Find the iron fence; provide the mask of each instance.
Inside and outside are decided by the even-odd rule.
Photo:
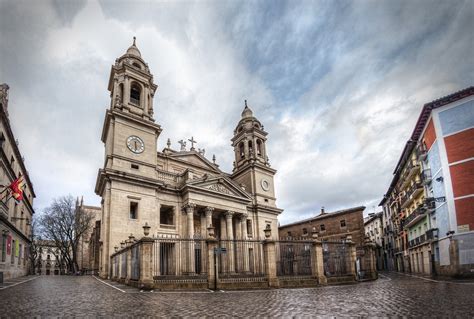
[[[127,256],[127,252],[125,251],[119,255],[121,260],[121,266],[120,277],[121,279],[125,279],[127,276],[127,261],[128,263]]]
[[[140,247],[137,243],[135,245],[131,247],[131,271],[130,278],[133,280],[138,280],[140,276]]]
[[[312,242],[308,241],[279,240],[276,244],[276,258],[277,276],[308,276],[312,275],[312,265],[311,260]]]
[[[153,251],[153,277],[156,279],[167,279],[175,277],[190,276],[199,277],[205,276],[207,271],[206,244],[205,239],[199,238],[180,238],[175,235],[164,235],[154,238]]]
[[[330,242],[326,241],[323,241],[323,252],[324,272],[327,277],[342,276],[349,274],[351,270],[351,266],[350,264],[351,260],[350,255],[350,246],[343,241],[339,242],[334,241]]]
[[[263,245],[261,241],[255,240],[228,240],[222,239],[218,241],[218,246],[215,253],[217,258],[219,278],[234,277],[248,277],[263,276],[265,272],[264,270],[263,257]]]

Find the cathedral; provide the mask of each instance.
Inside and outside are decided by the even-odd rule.
[[[209,225],[215,228],[215,237],[223,239],[264,239],[264,229],[269,225],[274,231],[272,237],[276,239],[278,226],[277,216],[283,211],[276,206],[274,183],[275,169],[270,167],[266,146],[267,135],[261,122],[256,118],[246,102],[231,139],[235,160],[232,173],[222,172],[214,161],[206,159],[204,152],[196,149],[194,138],[189,139],[188,149],[185,141],[180,141],[180,150],[173,150],[168,139],[167,147],[160,151],[156,147],[162,128],[155,122],[154,115],[153,99],[158,87],[154,82],[153,76],[135,43],[135,38],[133,43],[123,55],[117,59],[111,69],[108,87],[111,99],[110,106],[106,111],[101,138],[105,146],[104,166],[98,173],[95,189],[96,194],[102,197],[99,258],[100,262],[99,270],[102,277],[107,277],[110,270],[110,257],[121,242],[133,235],[137,238],[142,237],[144,224],[148,224],[154,237],[195,238],[206,238]]]

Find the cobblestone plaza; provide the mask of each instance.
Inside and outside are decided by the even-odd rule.
[[[220,317],[312,317],[343,316],[378,317],[385,316],[430,317],[474,317],[474,282],[443,282],[392,273],[382,274],[376,281],[348,285],[330,286],[316,288],[213,292],[209,291],[189,292],[141,292],[136,289],[100,281],[91,276],[77,276],[38,277],[27,282],[6,288],[0,289],[0,317],[38,317],[63,316],[86,317]]]

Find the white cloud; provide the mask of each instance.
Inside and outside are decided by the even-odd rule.
[[[159,87],[155,100],[155,119],[164,128],[158,144],[161,150],[169,137],[175,146],[178,140],[194,136],[206,150],[209,158],[215,153],[221,168],[230,172],[233,159],[230,139],[246,99],[269,133],[268,148],[272,166],[278,170],[276,178],[277,204],[286,211],[281,217],[282,223],[314,214],[324,205],[328,211],[355,205],[366,205],[370,211],[378,204],[390,181],[392,171],[405,142],[410,134],[422,104],[471,84],[473,80],[472,45],[472,36],[467,30],[473,23],[473,14],[464,8],[469,2],[459,2],[459,6],[434,5],[428,11],[423,3],[359,2],[338,8],[336,3],[300,3],[290,6],[267,3],[180,2],[140,3],[128,7],[126,3],[89,1],[83,5],[59,6],[55,3],[8,2],[0,4],[0,27],[2,64],[0,70],[0,78],[11,85],[11,120],[38,195],[35,206],[40,211],[54,197],[65,194],[84,195],[87,203],[98,204],[100,200],[93,192],[97,171],[103,164],[103,148],[100,135],[104,113],[109,104],[107,85],[110,67],[131,43],[133,36]],[[4,12],[23,14],[21,23],[7,16]]]

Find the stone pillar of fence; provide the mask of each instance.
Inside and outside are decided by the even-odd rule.
[[[276,242],[267,238],[271,237],[269,235],[263,242],[264,261],[265,269],[265,273],[267,277],[268,281],[269,287],[273,287],[278,288],[279,286],[279,281],[277,276],[276,261]]]
[[[450,260],[449,275],[451,276],[455,276],[460,274],[461,272],[460,268],[459,255],[459,246],[457,238],[456,240],[451,234],[449,237],[450,244],[449,242],[449,254]]]
[[[313,277],[317,278],[318,282],[318,284],[322,285],[326,285],[327,283],[327,279],[324,273],[324,266],[323,253],[322,242],[319,240],[317,240],[317,236],[313,236],[314,240],[311,253],[311,265],[312,273]]]
[[[216,266],[215,261],[216,263],[219,259],[218,257],[215,253],[215,249],[216,251],[218,245],[218,241],[214,238],[210,237],[206,240],[207,248],[207,271],[208,289],[217,289],[218,283],[217,285],[218,277],[218,269],[216,272]]]
[[[127,285],[129,284],[131,280],[132,266],[132,253],[131,246],[128,246],[125,252],[127,260],[127,272],[125,280],[125,282]]]
[[[152,289],[154,285],[153,274],[153,246],[154,240],[149,237],[143,237],[139,243],[139,257],[138,255],[139,261],[139,287],[143,289]]]
[[[368,271],[369,279],[377,279],[378,276],[376,268],[376,260],[375,251],[376,245],[368,238],[367,237],[364,243],[364,257],[365,259],[364,264],[369,268],[365,270]]]
[[[235,213],[231,211],[227,211],[225,214],[227,229],[228,247],[227,246],[228,264],[228,268],[229,273],[235,273],[235,265],[234,244],[233,240],[234,240],[232,219],[234,214]]]
[[[243,268],[244,269],[242,269],[244,273],[248,273],[250,272],[249,261],[249,249],[245,243],[243,243],[242,248]],[[247,232],[247,227],[246,223],[248,215],[248,214],[245,213],[240,216],[241,220],[241,230],[242,240],[246,241],[247,239],[248,241]]]
[[[352,236],[348,235],[350,236],[347,236],[346,244],[348,245],[349,257],[350,257],[349,260],[350,265],[349,266],[349,274],[355,277],[354,278],[355,280],[356,276],[356,257],[357,259],[356,247],[355,243],[352,240]]]

